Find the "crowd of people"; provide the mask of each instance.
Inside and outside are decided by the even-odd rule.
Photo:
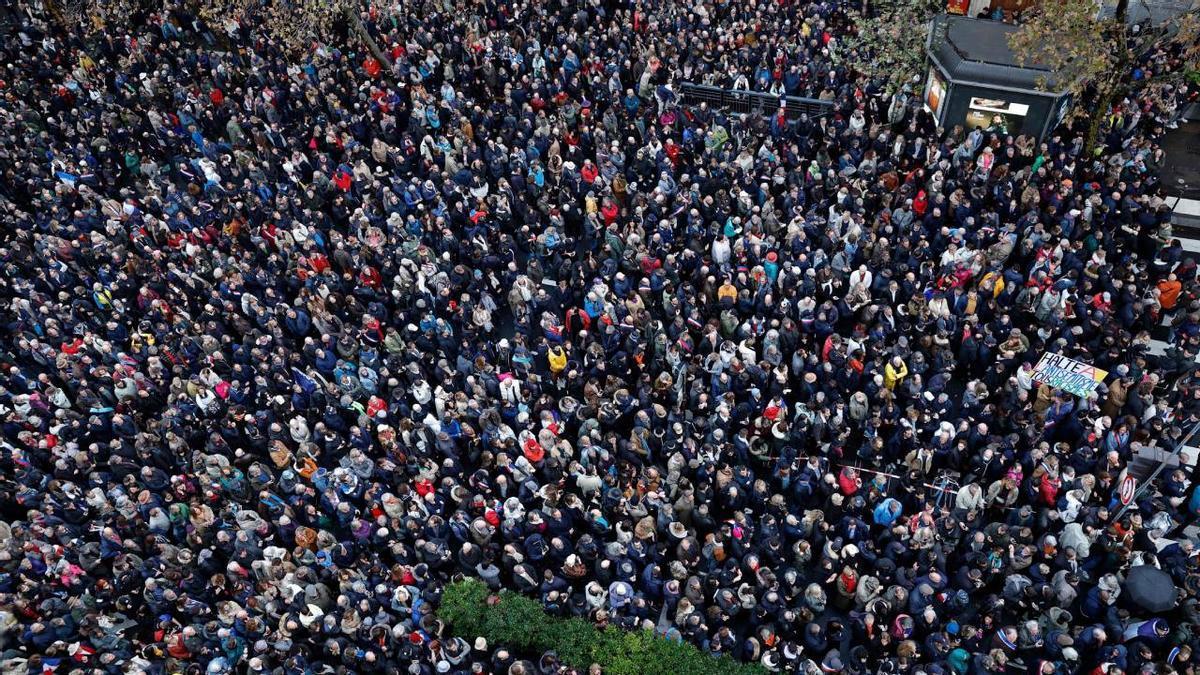
[[[4,319],[0,356],[0,670],[6,673],[490,673],[524,675],[587,669],[452,631],[436,617],[441,589],[460,576],[539,597],[549,616],[580,616],[790,673],[1194,673],[1200,660],[1200,557],[1184,531],[1200,511],[1200,490],[1188,465],[1166,470],[1118,517],[1118,488],[1140,451],[1178,449],[1200,417],[1200,299],[1195,262],[1172,236],[1157,141],[1193,94],[1186,85],[1108,110],[1097,156],[1083,156],[1085,124],[1063,126],[1041,140],[1003,128],[939,127],[922,105],[919,84],[891,94],[854,67],[845,2],[425,1],[363,4],[362,25],[383,53],[364,48],[351,30],[301,53],[249,16],[208,24],[185,3],[165,2],[90,36],[61,26],[38,1],[0,7],[0,289]],[[685,81],[828,100],[827,115],[742,114],[680,99]],[[1051,351],[1111,372],[1084,398],[1034,382],[1033,365]],[[1163,570],[1178,590],[1172,608],[1146,609],[1127,588],[1136,566]],[[1171,69],[1174,53],[1145,54],[1140,68]],[[1158,327],[1167,325],[1167,353],[1148,348]]]

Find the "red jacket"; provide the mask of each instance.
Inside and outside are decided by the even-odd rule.
[[[618,208],[616,204],[612,202],[609,202],[601,207],[601,212],[606,226],[612,224],[616,221],[618,213]]]
[[[840,490],[844,496],[850,497],[857,492],[859,487],[856,476],[850,476],[848,468],[843,468],[839,474],[838,481]]]

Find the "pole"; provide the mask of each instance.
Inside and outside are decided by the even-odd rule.
[[[351,9],[346,12],[347,17],[351,30],[364,44],[376,59],[379,60],[391,73],[392,62],[391,58],[382,50],[378,44],[369,33],[357,12]]]
[[[1120,509],[1110,518],[1111,522],[1118,522],[1131,505],[1135,504],[1139,498],[1149,486],[1153,483],[1166,467],[1168,463],[1168,459],[1164,458],[1146,480],[1138,486],[1129,504],[1122,505]],[[1200,421],[1192,426],[1188,433],[1179,443],[1171,456],[1178,457],[1183,449],[1191,438],[1200,430]]]

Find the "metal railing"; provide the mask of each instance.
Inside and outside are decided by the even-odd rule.
[[[832,102],[815,99],[791,96],[779,96],[763,92],[726,89],[714,86],[684,83],[680,88],[684,103],[698,104],[704,102],[712,106],[739,113],[772,115],[784,104],[789,117],[797,117],[804,113],[813,118],[832,113],[834,107]]]

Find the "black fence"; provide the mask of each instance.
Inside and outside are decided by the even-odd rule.
[[[778,111],[781,105],[786,105],[788,117],[796,117],[806,113],[811,119],[831,113],[834,107],[832,102],[808,98],[789,96],[778,96],[763,92],[725,89],[713,86],[685,83],[681,85],[682,97],[685,103],[694,104],[705,102],[712,106],[739,113],[771,115]]]

